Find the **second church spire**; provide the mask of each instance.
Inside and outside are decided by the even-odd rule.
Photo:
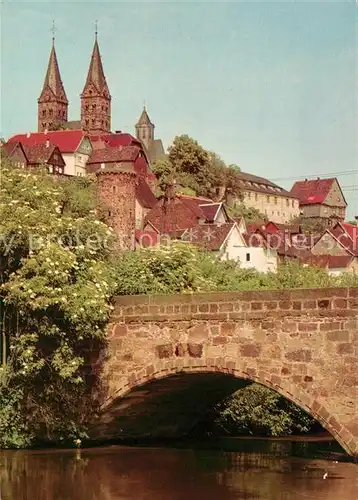
[[[96,27],[95,40],[86,81],[81,97],[81,123],[82,129],[92,134],[100,134],[110,132],[111,124],[111,98],[105,76],[101,59],[97,37],[97,29]]]

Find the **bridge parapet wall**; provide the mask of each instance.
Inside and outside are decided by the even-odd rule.
[[[322,289],[192,294],[165,296],[136,296],[116,298],[114,312],[108,328],[109,348],[103,377],[107,397],[105,406],[134,389],[150,381],[178,373],[219,372],[258,382],[276,390],[304,408],[328,429],[349,453],[358,454],[357,394],[358,384],[357,366],[358,358],[358,289]]]

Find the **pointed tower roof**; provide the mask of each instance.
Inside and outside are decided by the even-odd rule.
[[[144,106],[140,117],[136,125],[137,126],[141,126],[145,125],[154,126],[154,125],[151,121],[146,110],[146,107]]]
[[[57,99],[62,101],[68,103],[67,97],[65,91],[62,81],[59,68],[56,52],[55,48],[54,41],[53,41],[48,64],[47,70],[44,82],[42,93],[49,87]]]
[[[95,41],[91,58],[90,64],[86,81],[85,87],[91,83],[94,84],[98,91],[102,91],[106,87],[108,91],[108,89],[104,72],[100,54],[99,47],[97,39],[97,35],[96,33]]]

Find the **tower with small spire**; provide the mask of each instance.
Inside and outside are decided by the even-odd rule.
[[[138,121],[135,126],[137,139],[139,139],[145,147],[147,151],[149,151],[154,140],[154,133],[155,125],[151,121],[146,110],[146,106],[144,106],[140,117]]]
[[[95,40],[86,82],[81,97],[81,128],[90,134],[97,135],[110,132],[111,126],[111,98],[105,76],[101,59],[97,36],[97,27],[96,25],[95,36]]]
[[[62,81],[59,68],[55,47],[55,27],[53,26],[52,30],[53,34],[52,41],[52,46],[42,91],[38,100],[38,131],[42,132],[46,130],[52,130],[61,127],[68,119],[68,101]]]

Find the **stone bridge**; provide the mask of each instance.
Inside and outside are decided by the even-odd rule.
[[[179,436],[187,434],[203,416],[211,406],[252,380],[273,389],[301,407],[317,420],[340,444],[351,455],[358,455],[358,405],[357,401],[358,319],[358,288],[350,289],[323,289],[197,294],[165,296],[126,296],[117,298],[108,333],[108,350],[102,357],[102,410],[93,435],[97,438],[149,437]]]

